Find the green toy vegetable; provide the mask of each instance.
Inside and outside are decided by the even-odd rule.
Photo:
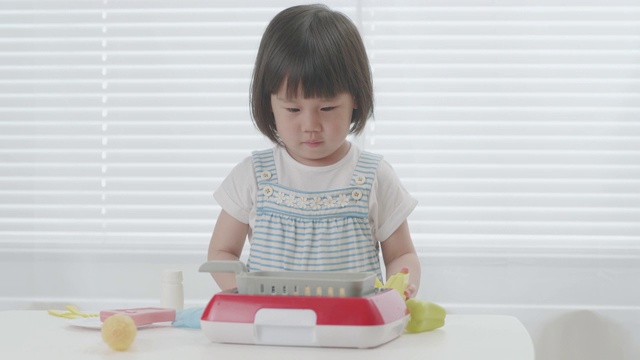
[[[446,310],[441,306],[431,302],[423,301],[412,298],[406,300],[405,291],[408,286],[409,280],[409,276],[408,272],[401,272],[391,276],[384,285],[377,279],[375,286],[379,288],[393,288],[401,295],[404,300],[410,315],[410,319],[405,329],[410,333],[416,333],[430,331],[444,326],[446,314]]]
[[[406,305],[410,313],[410,320],[405,328],[408,333],[415,333],[434,330],[443,326],[445,321],[446,311],[443,307],[431,302],[417,300],[412,298],[406,301]]]

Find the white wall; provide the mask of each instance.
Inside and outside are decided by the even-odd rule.
[[[561,360],[640,359],[640,295],[632,284],[637,284],[640,273],[640,265],[634,257],[623,254],[557,252],[545,253],[522,250],[508,251],[492,248],[471,251],[463,249],[419,248],[423,268],[423,281],[419,297],[442,304],[452,314],[506,314],[518,317],[530,332],[536,349],[537,359]],[[33,249],[0,250],[0,270],[3,286],[0,292],[0,310],[19,309],[63,309],[66,304],[77,304],[82,310],[97,310],[109,308],[160,305],[160,274],[166,267],[183,269],[186,307],[203,307],[211,296],[218,290],[208,274],[196,272],[198,267],[204,260],[206,249],[168,250],[147,254],[130,249],[102,252],[84,251],[80,248],[76,251],[40,251]]]

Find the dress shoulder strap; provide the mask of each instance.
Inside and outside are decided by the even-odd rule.
[[[275,162],[272,149],[263,150],[257,151],[252,152],[252,160],[253,162],[255,175],[258,183],[271,182],[277,182],[277,175],[276,171]]]
[[[376,154],[366,151],[362,151],[355,168],[354,173],[352,177],[350,185],[353,186],[360,186],[364,187],[371,188],[376,175],[377,168],[379,164],[382,159],[382,155]]]

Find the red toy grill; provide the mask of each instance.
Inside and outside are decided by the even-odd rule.
[[[236,289],[215,294],[205,309],[201,319],[201,328],[212,342],[272,345],[369,348],[377,346],[392,340],[401,335],[409,319],[407,308],[401,296],[394,289],[375,289],[375,274],[351,272],[248,272],[244,264],[238,261],[210,261],[200,267],[200,272],[235,272],[238,285]]]

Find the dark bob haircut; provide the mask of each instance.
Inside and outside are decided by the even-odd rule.
[[[288,98],[295,98],[300,88],[305,98],[319,97],[332,98],[343,92],[351,93],[357,108],[352,111],[350,134],[360,134],[373,113],[373,91],[372,78],[368,59],[362,39],[354,23],[344,14],[334,11],[323,5],[302,5],[285,9],[273,18],[266,29],[259,47],[251,84],[251,109],[253,121],[256,127],[274,143],[280,144],[271,105],[271,95],[276,93],[285,84]]]

